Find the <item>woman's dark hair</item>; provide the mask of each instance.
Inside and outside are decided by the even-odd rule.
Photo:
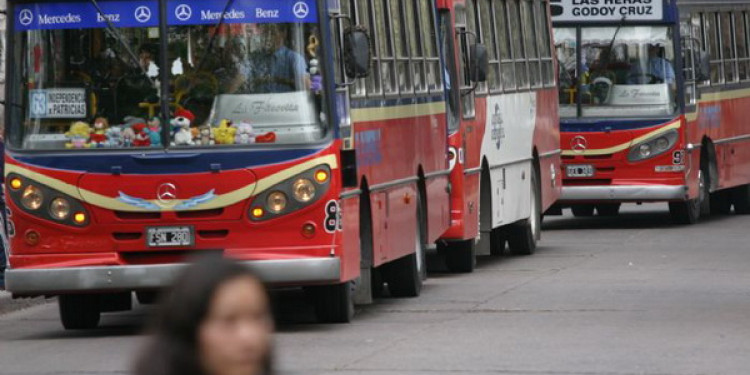
[[[159,312],[155,318],[150,342],[135,363],[135,375],[206,375],[200,361],[198,350],[198,330],[207,315],[217,290],[228,281],[241,277],[249,277],[261,282],[255,274],[247,268],[235,262],[217,257],[199,259],[189,266],[176,280],[171,289],[163,296]],[[264,374],[272,374],[272,364],[270,352],[264,363]]]

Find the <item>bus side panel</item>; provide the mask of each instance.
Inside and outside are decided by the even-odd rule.
[[[340,257],[343,260],[341,281],[351,280],[359,276],[359,272],[361,259],[360,226],[360,217],[359,210],[360,200],[359,196],[354,196],[340,200],[341,220],[342,229],[341,233],[342,237],[341,243],[342,247],[342,251],[345,255]]]
[[[537,92],[536,124],[534,136],[534,144],[537,150],[539,157],[539,172],[542,197],[542,212],[546,211],[548,208],[556,202],[560,195],[562,183],[562,174],[560,169],[561,159],[559,152],[560,148],[560,141],[559,120],[557,110],[556,111],[558,98],[557,93],[554,89],[545,89]]]
[[[447,175],[428,179],[425,182],[427,201],[422,203],[426,205],[427,211],[427,219],[428,230],[427,237],[428,243],[433,243],[448,229],[450,222],[450,195],[448,194],[449,184],[449,179]]]

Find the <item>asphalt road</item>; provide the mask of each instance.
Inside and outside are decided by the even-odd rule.
[[[672,226],[664,205],[628,206],[623,215],[615,218],[574,219],[568,216],[546,219],[542,246],[533,257],[481,258],[477,272],[469,275],[433,274],[419,299],[380,299],[376,304],[360,309],[353,325],[312,325],[312,313],[295,292],[280,295],[276,358],[282,374],[357,374],[380,375],[405,374],[518,374],[523,375],[560,374],[749,374],[750,364],[750,217],[730,216],[712,218],[695,227]],[[131,312],[105,316],[102,329],[89,332],[64,332],[58,322],[55,304],[43,304],[0,315],[0,374],[127,374],[131,360],[143,340],[142,327],[152,309],[140,307]]]

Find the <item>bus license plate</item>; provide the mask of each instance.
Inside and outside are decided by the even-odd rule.
[[[186,226],[178,226],[176,227],[151,227],[147,228],[147,245],[150,247],[188,247],[194,244],[192,227]]]
[[[579,178],[584,177],[590,177],[594,176],[594,167],[591,165],[567,165],[566,168],[566,173],[567,177]]]

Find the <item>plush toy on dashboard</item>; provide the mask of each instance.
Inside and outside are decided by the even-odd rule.
[[[71,141],[68,143],[66,143],[65,147],[71,149],[80,149],[92,147],[90,143],[89,143],[92,132],[92,130],[89,124],[81,121],[78,121],[73,123],[70,127],[69,131],[64,134]]]
[[[193,136],[191,132],[191,125],[195,118],[192,112],[184,109],[180,109],[176,111],[175,116],[171,121],[171,125],[176,129],[173,139],[172,145],[194,145]]]
[[[237,132],[235,138],[235,143],[240,144],[250,144],[255,143],[255,138],[253,128],[251,124],[247,121],[242,121],[237,127]]]
[[[107,118],[99,117],[95,119],[91,135],[90,134],[91,147],[104,147],[107,143],[107,135],[106,135],[109,125]]]
[[[238,129],[233,126],[231,121],[225,119],[221,121],[218,127],[214,129],[215,140],[217,144],[231,144],[235,143],[235,135]]]
[[[113,148],[122,147],[123,145],[122,128],[118,126],[113,126],[106,129],[106,134],[107,140],[104,145],[107,147]]]
[[[123,142],[122,146],[125,147],[133,147],[133,144],[136,136],[134,130],[130,127],[125,127],[122,131],[121,135]]]
[[[148,125],[144,123],[136,123],[131,128],[135,134],[135,138],[133,141],[133,146],[138,147],[147,147],[151,146],[151,141],[150,137],[148,133]]]
[[[275,132],[269,132],[264,134],[255,136],[255,142],[258,143],[272,143],[276,142],[276,136]]]
[[[154,117],[148,121],[148,134],[150,138],[150,142],[152,147],[159,147],[162,145],[161,136],[161,121],[158,117]]]
[[[216,143],[214,137],[214,131],[210,125],[203,125],[198,127],[199,135],[196,139],[197,143],[201,145],[213,145]]]

